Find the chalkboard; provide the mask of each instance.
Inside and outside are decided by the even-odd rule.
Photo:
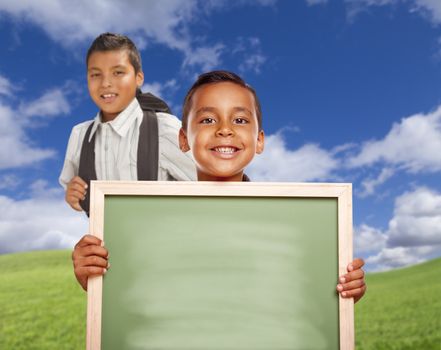
[[[172,182],[100,182],[92,182],[90,227],[91,233],[103,238],[109,251],[111,267],[104,277],[89,279],[87,347],[91,349],[214,349],[353,349],[353,301],[339,298],[335,290],[338,275],[345,272],[345,267],[352,259],[351,185],[345,184],[327,184]]]

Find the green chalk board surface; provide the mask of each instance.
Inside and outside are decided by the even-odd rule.
[[[338,204],[336,198],[156,196],[106,195],[104,205],[104,241],[109,250],[111,266],[103,281],[101,349],[187,349],[192,350],[275,349],[339,349],[339,306],[335,288],[338,272]]]

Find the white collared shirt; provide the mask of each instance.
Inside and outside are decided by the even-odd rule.
[[[60,184],[65,188],[72,178],[78,175],[80,155],[84,137],[88,127],[93,123],[90,139],[96,132],[95,145],[95,167],[98,180],[137,180],[137,156],[139,132],[139,127],[143,118],[143,112],[136,98],[113,120],[104,124],[101,120],[100,113],[97,114],[94,120],[81,123],[73,127],[68,143],[64,165],[59,178]],[[196,169],[190,152],[184,153],[178,147],[178,134],[181,123],[176,117],[167,113],[156,113],[158,120],[159,148],[158,171],[158,180],[196,180]]]

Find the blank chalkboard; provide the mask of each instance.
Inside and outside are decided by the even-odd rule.
[[[102,236],[109,251],[111,267],[104,278],[89,279],[88,347],[92,349],[226,349],[349,349],[353,347],[353,324],[350,301],[340,300],[335,291],[338,274],[351,259],[350,208],[350,184],[247,184],[135,182],[97,182],[92,185],[91,231]],[[342,314],[343,303],[348,309]]]

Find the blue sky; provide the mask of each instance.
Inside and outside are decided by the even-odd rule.
[[[198,73],[213,69],[225,69],[237,72],[256,89],[262,104],[266,144],[265,152],[255,159],[247,171],[253,180],[284,181],[352,182],[354,191],[354,224],[355,254],[366,259],[368,270],[382,270],[414,264],[441,255],[441,2],[434,0],[247,0],[235,1],[217,0],[119,1],[13,1],[0,0],[0,39],[2,46],[0,65],[0,200],[3,209],[0,215],[0,253],[40,249],[70,248],[88,229],[85,217],[68,208],[63,199],[63,192],[57,181],[70,131],[75,124],[93,117],[97,110],[87,95],[84,56],[92,40],[102,32],[111,31],[129,35],[141,50],[145,76],[145,89],[163,97],[179,117],[182,98]]]

